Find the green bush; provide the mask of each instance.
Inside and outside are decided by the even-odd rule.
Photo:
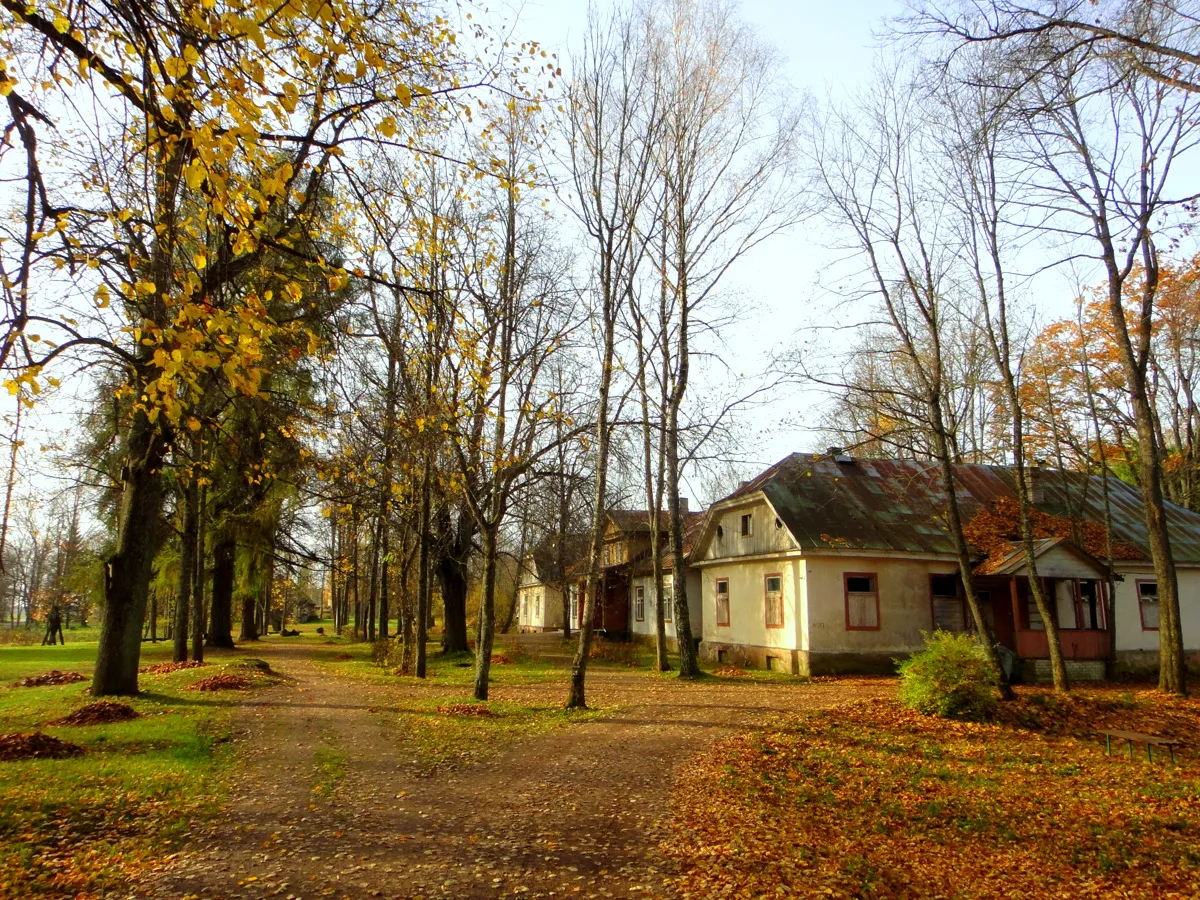
[[[900,683],[899,698],[904,704],[922,713],[947,718],[974,721],[986,720],[993,714],[996,705],[995,684],[985,650],[972,635],[952,634],[940,630],[925,636],[925,648],[899,664]]]

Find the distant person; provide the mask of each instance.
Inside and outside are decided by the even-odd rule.
[[[47,630],[42,642],[43,647],[48,644],[53,646],[57,642],[65,646],[65,636],[63,631],[62,616],[58,606],[54,604],[50,611],[47,620]]]

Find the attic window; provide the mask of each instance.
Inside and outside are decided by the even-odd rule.
[[[751,536],[753,532],[752,525],[752,514],[743,514],[740,518],[740,534],[743,536]]]
[[[774,521],[776,529],[780,529],[784,526],[780,518],[776,517]]]
[[[716,529],[716,533],[718,538],[723,538],[724,534],[723,527],[719,524]]]

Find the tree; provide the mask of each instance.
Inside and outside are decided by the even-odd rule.
[[[810,148],[814,177],[824,193],[830,220],[847,233],[849,242],[863,260],[860,297],[873,299],[891,332],[898,359],[911,374],[932,441],[932,452],[946,497],[946,526],[955,550],[968,609],[1003,697],[1012,695],[991,642],[972,575],[971,551],[964,534],[955,481],[953,443],[944,412],[946,360],[945,338],[951,328],[952,308],[948,298],[958,248],[950,241],[944,198],[932,184],[929,162],[936,156],[922,139],[929,133],[917,93],[892,73],[881,73],[868,95],[848,111],[835,111],[813,136]]]
[[[737,20],[735,7],[724,0],[665,0],[648,8],[646,72],[633,75],[647,80],[661,115],[661,127],[648,139],[654,147],[655,232],[661,231],[661,241],[650,244],[661,252],[651,256],[671,313],[670,328],[665,314],[658,335],[662,377],[666,380],[663,432],[668,529],[673,560],[673,594],[681,678],[699,675],[687,598],[687,565],[681,497],[680,411],[689,386],[693,318],[714,301],[723,276],[749,250],[806,214],[791,183],[799,116],[780,88],[780,65],[778,57]]]
[[[569,87],[565,126],[569,143],[569,172],[573,193],[573,209],[585,233],[593,273],[592,326],[599,367],[595,413],[594,468],[591,541],[588,552],[580,634],[572,666],[567,708],[586,708],[586,673],[593,633],[593,619],[599,584],[599,567],[608,494],[608,469],[613,426],[610,405],[615,371],[617,322],[631,283],[635,280],[645,250],[637,223],[651,191],[653,146],[659,114],[651,88],[639,74],[645,63],[644,31],[635,15],[616,13],[603,22],[593,7],[581,52],[573,61],[573,79]]]

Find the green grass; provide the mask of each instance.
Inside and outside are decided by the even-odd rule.
[[[212,812],[225,792],[224,770],[232,757],[226,745],[230,712],[236,696],[185,691],[188,684],[219,671],[227,657],[208,669],[140,676],[142,695],[127,700],[142,716],[129,722],[85,727],[55,727],[47,724],[90,701],[87,682],[34,688],[9,687],[15,679],[56,669],[90,674],[95,662],[96,643],[73,643],[55,647],[0,647],[0,733],[40,731],[85,747],[85,755],[69,759],[0,762],[0,898],[101,894],[127,887],[129,879],[148,863],[177,847],[187,835],[188,820]],[[170,660],[170,645],[143,645],[142,665]]]
[[[312,793],[318,796],[331,797],[335,791],[340,780],[344,777],[346,768],[346,753],[335,746],[336,736],[328,732],[323,738],[323,744],[314,750],[314,775],[311,786]]]

